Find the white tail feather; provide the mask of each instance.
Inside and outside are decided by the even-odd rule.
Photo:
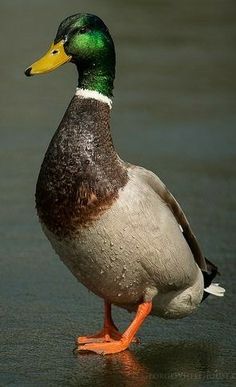
[[[220,286],[219,287],[219,283],[212,283],[210,286],[204,289],[207,293],[217,296],[221,297],[224,296],[225,290],[225,289]]]

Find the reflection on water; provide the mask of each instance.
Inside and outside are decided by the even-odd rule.
[[[149,378],[149,373],[147,368],[143,365],[141,361],[139,361],[135,354],[128,350],[124,352],[117,355],[113,357],[109,356],[105,357],[104,361],[105,365],[104,369],[108,377],[107,381],[111,386],[120,384],[124,383],[128,386],[131,383],[137,382],[140,387],[146,386]]]
[[[232,214],[236,207],[235,196],[235,141],[236,137],[235,90],[236,53],[235,48],[235,1],[139,0],[66,0],[16,1],[0,0],[0,13],[2,33],[0,71],[1,92],[0,189],[1,220],[0,225],[1,285],[1,356],[0,385],[65,386],[149,386],[192,385],[196,380],[202,386],[210,380],[212,387],[221,387],[231,382],[235,365],[235,231],[235,218]],[[84,332],[98,330],[102,317],[102,303],[86,291],[71,275],[55,255],[42,233],[34,210],[34,192],[38,171],[46,148],[74,92],[77,76],[73,65],[69,64],[48,75],[26,79],[22,71],[45,51],[54,37],[58,24],[64,17],[79,11],[87,11],[100,15],[109,26],[117,47],[117,75],[115,84],[113,118],[113,137],[120,154],[126,160],[150,168],[164,180],[185,209],[207,257],[219,266],[221,274],[220,281],[226,289],[226,297],[222,300],[209,297],[196,314],[180,322],[164,322],[154,318],[147,319],[140,333],[144,345],[132,346],[132,350],[110,357],[91,355],[73,357],[74,337]],[[126,327],[129,317],[126,312],[116,311],[116,321]]]
[[[154,344],[141,348],[135,353],[129,350],[113,356],[105,356],[103,359],[103,371],[102,380],[100,371],[94,370],[93,380],[96,381],[95,385],[102,385],[103,378],[109,386],[132,386],[136,385],[142,387],[151,385],[162,386],[167,386],[172,385],[173,381],[181,381],[181,386],[188,386],[190,381],[197,381],[216,378],[223,379],[226,375],[215,372],[215,366],[218,349],[214,344],[207,345],[204,343],[188,343],[184,342],[176,343],[161,343]],[[68,381],[69,385],[87,386],[86,382],[81,384],[81,378],[78,374],[78,381],[75,377]],[[86,355],[88,363],[95,354]],[[82,356],[78,355],[78,363]]]

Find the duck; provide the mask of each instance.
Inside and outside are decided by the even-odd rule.
[[[73,63],[78,71],[78,84],[74,95],[49,145],[43,160],[36,185],[36,209],[43,231],[57,254],[78,281],[104,301],[104,318],[103,327],[100,332],[76,337],[76,353],[91,352],[104,355],[114,354],[128,349],[133,342],[137,342],[136,334],[149,315],[167,319],[178,319],[192,314],[210,294],[222,297],[225,290],[217,283],[212,282],[218,273],[218,268],[205,257],[181,207],[162,181],[151,171],[124,161],[119,157],[113,144],[110,124],[116,61],[115,49],[113,40],[107,27],[98,16],[87,13],[78,13],[64,19],[59,26],[54,40],[46,54],[25,70],[25,76],[31,76],[50,72],[68,62]],[[112,304],[135,314],[129,326],[121,334],[112,319]]]

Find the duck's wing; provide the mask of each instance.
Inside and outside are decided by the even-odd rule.
[[[209,269],[209,265],[213,265],[216,269],[216,267],[207,260],[202,253],[196,238],[182,209],[177,201],[174,197],[169,191],[166,187],[164,183],[152,172],[141,167],[135,166],[129,164],[127,169],[131,169],[133,173],[137,174],[142,179],[154,190],[170,209],[180,227],[181,230],[191,250],[195,260],[201,270],[207,272]]]

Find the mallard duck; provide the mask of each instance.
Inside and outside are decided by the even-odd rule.
[[[78,86],[61,122],[50,143],[43,161],[36,186],[36,208],[43,230],[55,251],[64,263],[78,280],[89,289],[104,300],[105,308],[104,326],[101,332],[93,335],[81,336],[76,339],[76,347],[78,351],[91,351],[101,354],[110,354],[120,352],[128,348],[147,316],[153,315],[168,319],[177,319],[187,316],[196,310],[204,298],[210,293],[220,296],[224,295],[224,289],[217,284],[210,283],[218,272],[217,267],[205,258],[180,206],[161,180],[151,171],[122,161],[114,148],[110,128],[110,119],[112,103],[113,82],[115,77],[115,51],[113,41],[108,29],[101,19],[95,15],[78,13],[65,19],[60,25],[53,43],[45,55],[26,69],[25,74],[29,76],[50,72],[68,61],[75,64],[79,73]],[[121,335],[113,321],[111,311],[112,304],[137,314],[130,325]]]

